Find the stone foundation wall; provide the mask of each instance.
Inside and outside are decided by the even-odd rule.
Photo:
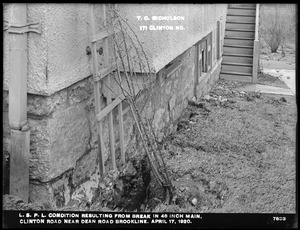
[[[92,77],[89,77],[49,96],[28,94],[28,120],[31,127],[30,148],[30,201],[46,201],[54,208],[61,207],[75,203],[79,204],[83,202],[91,203],[96,196],[100,182],[97,153],[98,155],[96,124],[94,105]],[[220,61],[216,63],[212,70],[198,80],[197,95],[194,95],[195,77],[195,46],[182,53],[182,65],[173,73],[167,77],[162,70],[152,77],[152,94],[141,93],[139,98],[140,104],[149,96],[143,115],[152,120],[155,131],[160,139],[175,130],[176,122],[189,101],[195,96],[198,98],[207,93],[218,78],[220,69]],[[128,106],[124,103],[124,124],[126,155],[127,160],[140,154],[137,148],[137,132]],[[4,152],[9,153],[9,131],[7,115],[8,107],[8,93],[4,90],[4,102],[3,106],[4,122]],[[106,151],[105,156],[107,173],[110,169],[110,164],[107,117],[103,121],[103,133]],[[118,130],[117,111],[114,111],[114,119],[116,143],[116,155],[119,159],[118,144],[119,135]],[[106,103],[104,97],[102,105]]]

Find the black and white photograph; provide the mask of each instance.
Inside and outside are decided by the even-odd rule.
[[[3,113],[2,228],[224,228],[278,228],[287,229],[298,228],[297,140],[297,125],[296,65],[298,4],[268,3],[230,4],[220,3],[94,3],[3,3],[3,94]]]

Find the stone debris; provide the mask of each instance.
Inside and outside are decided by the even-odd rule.
[[[219,107],[228,107],[233,108],[232,104],[236,103],[236,101],[232,99],[228,98],[224,96],[214,94],[210,94],[209,97],[203,97],[203,101],[204,100],[210,104]],[[230,91],[229,95],[235,93]],[[242,96],[246,95],[242,93],[241,96]],[[208,105],[206,103],[204,107]]]
[[[237,101],[232,99],[228,99],[228,102],[234,104],[232,103],[237,103]]]
[[[46,204],[36,203],[26,203],[20,198],[16,196],[6,194],[6,195],[3,196],[3,210],[42,210],[46,210],[49,205],[45,203]]]
[[[203,186],[199,185],[198,188],[200,192],[204,193],[205,192],[205,188]]]
[[[208,107],[208,106],[205,101],[203,102],[204,101],[196,102],[192,101],[188,101],[188,104],[191,106],[195,106],[195,107],[203,109],[204,112],[207,116],[210,111],[211,113],[211,111]]]
[[[189,119],[193,119],[192,118],[197,116],[198,114],[199,116],[199,113],[193,112],[191,112],[189,116]]]
[[[280,100],[282,102],[287,102],[287,101],[285,97],[281,97]]]
[[[185,187],[181,186],[180,188],[179,186],[179,191],[183,192],[185,189]]]
[[[199,108],[203,108],[205,104],[206,103],[201,102],[191,101],[192,100],[188,101],[188,104],[192,106],[194,106]]]
[[[180,130],[185,128],[189,125],[189,121],[183,120],[182,120],[178,122],[177,127],[177,131],[181,131]]]
[[[215,188],[216,184],[216,182],[215,181],[211,181],[210,180],[209,185],[210,190],[213,190]]]
[[[121,166],[119,170],[120,172],[120,177],[133,177],[137,175],[137,172],[132,163],[133,162],[129,162]]]
[[[204,95],[203,99],[205,100],[209,100],[211,97],[208,95]]]
[[[191,202],[192,204],[192,205],[196,206],[197,204],[197,199],[195,197],[194,200],[193,198]]]

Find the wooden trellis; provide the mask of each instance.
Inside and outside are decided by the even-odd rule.
[[[111,73],[117,70],[117,65],[120,66],[120,62],[109,63],[108,40],[108,36],[114,36],[114,34],[118,32],[113,26],[107,28],[106,15],[106,7],[104,3],[102,6],[101,15],[103,22],[104,29],[97,33],[96,32],[96,27],[95,18],[94,7],[93,3],[90,7],[91,42],[92,70],[94,86],[95,110],[97,121],[97,135],[98,139],[99,161],[99,167],[101,176],[105,173],[104,156],[105,149],[104,145],[102,124],[104,117],[108,116],[109,137],[112,168],[116,170],[115,142],[114,130],[113,121],[113,116],[112,112],[115,107],[118,107],[119,133],[120,138],[119,139],[120,148],[121,160],[124,164],[125,160],[124,133],[123,120],[123,113],[122,102],[126,97],[122,94],[120,95],[113,100],[112,99],[111,92],[107,89],[107,106],[101,110],[101,101],[100,99],[101,95],[100,90],[101,82],[103,78],[107,77],[107,82],[109,86],[110,84]],[[103,68],[98,69],[99,59],[98,57],[99,53],[97,47],[97,42],[102,41],[103,59],[104,59]]]

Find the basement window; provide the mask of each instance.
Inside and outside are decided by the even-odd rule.
[[[182,58],[181,56],[183,55],[180,55],[180,56],[176,58],[166,65],[164,69],[164,73],[166,77],[169,77],[171,75],[177,70],[181,67],[182,63]]]
[[[205,52],[202,48],[201,53],[201,68],[202,72],[206,72],[206,60],[205,62],[206,58]]]
[[[207,71],[207,50],[206,46],[207,46],[206,40],[204,37],[198,44],[197,48],[198,50],[198,64],[197,62],[198,68],[198,75],[199,77],[203,75],[203,73],[206,73]]]
[[[197,44],[198,54],[197,64],[198,68],[198,77],[202,76],[203,74],[208,72],[212,67],[212,50],[211,46],[212,42],[212,32],[205,37]]]

